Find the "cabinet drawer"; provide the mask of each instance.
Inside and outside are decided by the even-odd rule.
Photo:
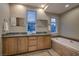
[[[37,45],[37,40],[29,40],[29,46]]]
[[[34,37],[29,37],[29,40],[36,40],[38,38]]]
[[[29,49],[29,51],[33,51],[37,50],[37,46],[30,46]]]
[[[44,37],[39,36],[38,39],[44,39]]]

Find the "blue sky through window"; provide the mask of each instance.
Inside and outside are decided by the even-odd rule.
[[[28,11],[28,22],[35,22],[36,18],[36,14],[35,11]]]
[[[56,27],[57,29],[56,25],[57,27],[56,23],[56,19],[55,18],[51,18],[51,32],[56,32]]]
[[[36,12],[34,11],[28,11],[27,19],[28,23],[28,32],[31,33],[35,33],[35,29],[36,21]]]

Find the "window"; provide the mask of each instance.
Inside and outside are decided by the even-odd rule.
[[[51,18],[51,32],[55,32],[53,33],[57,32],[57,29],[56,18]]]
[[[29,10],[27,13],[27,22],[28,26],[27,31],[29,33],[36,33],[35,26],[36,28],[36,11],[32,10]]]

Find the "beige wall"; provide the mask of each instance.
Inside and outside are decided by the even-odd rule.
[[[24,22],[25,22],[26,16],[25,17],[26,13],[26,7],[22,5],[20,5],[10,4],[10,22],[11,20],[12,17],[17,18],[15,17],[20,17],[24,18]],[[10,24],[10,28],[9,32],[25,32],[25,26],[11,26],[11,21]],[[13,20],[15,21],[15,19],[12,19]]]
[[[6,4],[1,3],[3,4],[0,3],[0,55],[2,55],[2,41],[1,37],[3,24],[3,20],[6,19],[4,20],[9,20],[9,6],[6,2]]]
[[[77,8],[76,8],[66,13],[61,16],[61,26],[60,33],[63,37],[64,36],[71,38],[74,38],[79,40],[79,7]]]
[[[20,17],[24,18],[25,24],[26,25],[27,18],[26,17],[27,10],[33,9],[37,11],[37,21],[40,20],[48,20],[49,23],[50,21],[50,17],[55,16],[58,20],[58,16],[54,14],[49,14],[45,12],[43,11],[45,10],[33,8],[24,6],[25,5],[22,5],[10,4],[10,11],[11,17]],[[25,27],[20,26],[22,27],[12,26],[10,28],[10,32],[26,32],[26,27],[24,26]],[[38,32],[44,32],[44,31],[48,32],[48,26],[44,27],[38,27],[37,25],[36,30]],[[41,23],[40,25],[42,25]],[[38,23],[37,22],[37,24],[38,24]],[[57,24],[58,24],[58,23],[57,22]],[[48,23],[48,25],[49,25],[49,24]]]

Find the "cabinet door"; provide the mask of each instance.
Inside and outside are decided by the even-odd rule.
[[[3,41],[3,55],[11,55],[16,54],[17,50],[17,38],[5,38]]]
[[[44,36],[44,48],[51,48],[51,37],[49,36]]]
[[[33,36],[32,37],[28,37],[30,41],[31,40],[37,40],[37,37]]]
[[[18,53],[27,52],[27,46],[28,42],[27,41],[27,37],[19,37],[18,40]]]
[[[3,38],[3,55],[9,55],[8,51],[9,52],[8,50],[9,40],[5,38]]]
[[[40,36],[38,38],[38,49],[43,49],[44,47],[44,37]]]

